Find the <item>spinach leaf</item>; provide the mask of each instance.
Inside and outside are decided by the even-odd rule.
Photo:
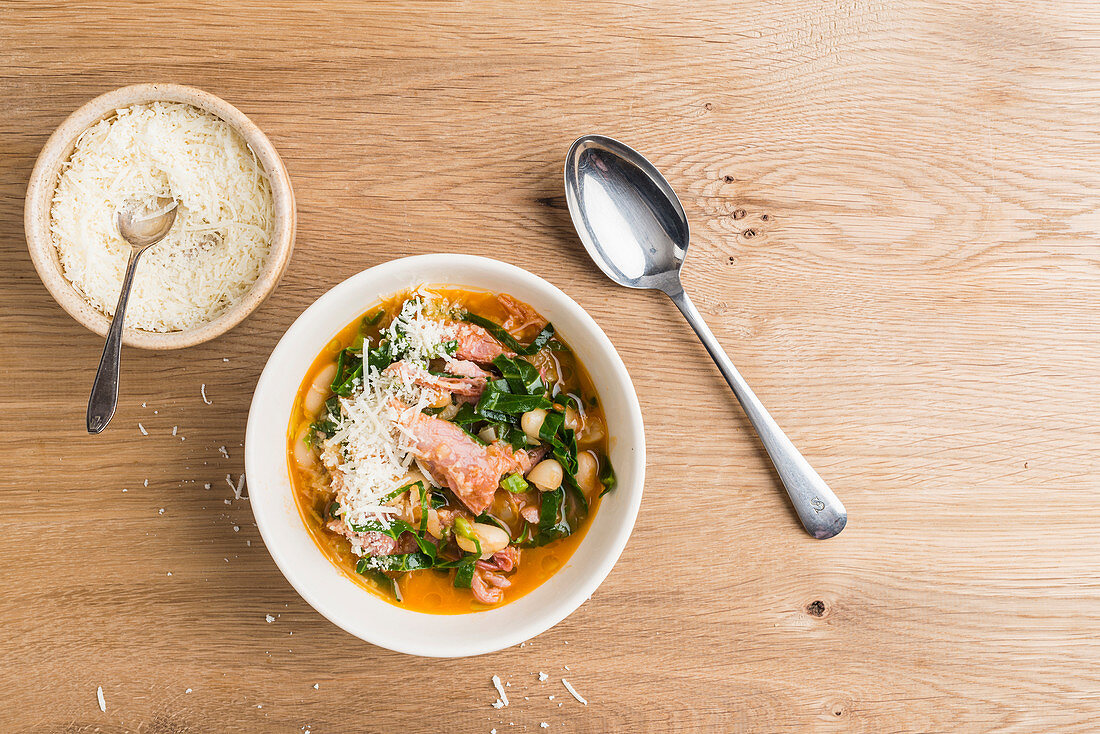
[[[617,485],[617,478],[608,456],[600,454],[599,459],[600,470],[598,476],[599,481],[604,488],[600,494],[601,497],[614,489]]]
[[[522,413],[538,408],[547,409],[552,408],[552,404],[543,394],[531,395],[515,394],[503,389],[499,383],[504,381],[497,380],[490,383],[479,400],[475,411],[484,417],[505,422],[517,422]]]
[[[565,489],[559,488],[542,494],[539,520],[537,532],[526,544],[531,547],[543,546],[553,541],[570,535],[573,531],[567,516],[566,508]]]
[[[453,586],[457,588],[471,588],[475,569],[475,563],[479,556],[474,555],[466,557],[457,568],[454,579]]]
[[[522,395],[543,395],[547,389],[537,368],[525,360],[517,358],[510,358],[502,354],[497,356],[492,363],[501,373],[502,377],[507,381],[511,393]]]

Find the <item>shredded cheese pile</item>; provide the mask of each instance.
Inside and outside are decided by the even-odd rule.
[[[408,476],[415,468],[411,448],[415,439],[402,425],[402,415],[413,416],[429,406],[437,397],[435,392],[415,384],[408,373],[401,371],[381,373],[372,367],[365,371],[363,381],[349,397],[340,399],[341,415],[336,417],[336,432],[322,443],[321,461],[330,471],[342,519],[353,525],[362,525],[370,521],[387,524],[386,516],[395,513],[397,509],[384,504],[383,498],[405,484],[416,481]],[[447,325],[439,318],[446,310],[446,303],[426,301],[422,296],[406,301],[400,313],[382,333],[382,339],[404,340],[405,359],[423,361],[446,354],[440,345],[451,337]]]
[[[131,249],[118,234],[117,211],[132,205],[154,208],[157,198],[174,198],[180,206],[168,237],[144,253],[139,263],[125,319],[128,327],[160,332],[183,330],[214,318],[243,296],[258,277],[270,249],[274,228],[274,204],[270,183],[253,152],[228,123],[187,104],[151,103],[118,110],[116,115],[92,126],[81,135],[70,158],[64,166],[51,205],[51,235],[65,276],[94,307],[112,316]]]
[[[403,304],[402,309],[383,332],[382,337],[402,345],[406,353],[406,359],[418,362],[425,363],[434,358],[449,358],[444,346],[452,337],[452,327],[440,319],[451,316],[452,307],[448,302],[423,289],[418,289],[413,296]]]

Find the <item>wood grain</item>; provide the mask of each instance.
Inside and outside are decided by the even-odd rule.
[[[1100,7],[1093,3],[749,0],[739,3],[307,3],[2,3],[0,7],[0,331],[3,402],[0,520],[0,730],[17,732],[418,731],[642,731],[1091,732],[1100,728],[1100,548],[1095,507],[1100,486],[1100,193]],[[644,406],[650,464],[638,529],[612,575],[575,615],[525,646],[467,661],[422,661],[371,647],[329,625],[291,590],[263,548],[246,502],[224,503],[239,472],[248,400],[268,352],[297,314],[335,282],[398,255],[466,251],[517,263],[561,286],[590,311],[622,353]],[[189,83],[224,97],[258,122],[283,154],[300,205],[297,249],[284,283],[257,313],[224,338],[180,353],[126,353],[122,405],[109,432],[93,439],[82,430],[86,396],[102,343],[55,306],[33,272],[21,233],[22,196],[37,150],[65,115],[96,94],[140,80]],[[759,395],[845,501],[852,520],[838,539],[819,543],[804,536],[746,422],[700,345],[663,295],[615,289],[586,261],[563,205],[560,168],[569,142],[592,130],[617,136],[650,156],[679,190],[694,230],[685,278],[699,307]],[[511,682],[509,708],[492,710],[491,674]],[[591,703],[581,707],[558,682],[564,674]]]

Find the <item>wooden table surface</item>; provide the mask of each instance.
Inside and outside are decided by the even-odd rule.
[[[4,370],[0,523],[0,732],[540,732],[673,731],[1096,731],[1100,726],[1100,318],[1100,7],[1094,3],[764,2],[521,4],[477,3],[71,3],[5,2],[0,8],[0,369]],[[645,497],[634,535],[612,575],[576,614],[524,646],[474,659],[439,661],[407,657],[360,642],[319,617],[286,583],[261,543],[247,502],[231,502],[225,475],[240,475],[247,405],[267,355],[294,317],[329,287],[360,270],[406,254],[443,252],[480,253],[526,267],[572,294],[607,332],[627,364],[644,409],[649,460]],[[280,150],[297,189],[299,222],[296,252],[282,285],[257,313],[222,339],[177,353],[125,353],[121,408],[106,434],[85,435],[84,406],[102,343],[57,308],[32,269],[22,234],[23,192],[37,152],[57,123],[95,94],[146,80],[188,83],[220,95],[253,117]],[[685,280],[705,317],[765,403],[848,506],[849,527],[823,543],[805,536],[734,399],[681,317],[662,295],[615,288],[587,261],[565,210],[560,169],[571,140],[598,130],[647,153],[679,191],[694,231]],[[494,711],[493,673],[510,683],[510,707]],[[565,675],[591,703],[581,707],[560,684]]]

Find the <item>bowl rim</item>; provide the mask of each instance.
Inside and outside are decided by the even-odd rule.
[[[314,323],[326,308],[335,308],[349,291],[356,294],[360,314],[384,297],[421,282],[462,286],[461,276],[451,281],[419,277],[420,265],[430,263],[433,269],[460,270],[460,265],[509,279],[498,293],[533,285],[583,325],[585,341],[593,340],[592,349],[601,353],[613,374],[596,387],[602,396],[614,380],[628,419],[614,437],[625,444],[622,453],[630,457],[629,467],[616,458],[617,475],[631,477],[628,487],[621,482],[616,491],[626,495],[606,538],[609,551],[597,557],[577,584],[553,595],[550,607],[510,629],[489,625],[491,631],[468,639],[435,640],[425,633],[422,639],[390,640],[385,629],[379,629],[330,598],[344,594],[344,589],[326,591],[316,569],[295,558],[283,547],[292,543],[278,524],[287,520],[278,513],[293,511],[295,521],[302,524],[294,497],[281,497],[287,490],[249,481],[249,501],[264,544],[283,576],[308,604],[338,627],[366,642],[402,653],[438,658],[480,655],[513,646],[547,631],[581,606],[605,579],[620,557],[632,533],[640,507],[645,477],[645,437],[640,406],[630,375],[613,344],[592,317],[577,302],[548,281],[514,265],[489,258],[460,254],[433,254],[398,258],[362,271],[337,284],[306,308],[281,337],[260,374],[250,407],[245,438],[245,476],[265,478],[269,474],[285,474],[289,486],[289,469],[285,446],[287,426],[274,426],[262,412],[276,401],[294,401],[303,375],[294,375],[291,396],[272,394],[286,378],[276,373],[289,355],[301,346],[296,343],[320,331],[328,339],[347,323]],[[433,615],[399,608],[371,595],[345,576],[322,554],[310,536],[309,542],[318,559],[362,595],[416,625],[430,619],[498,619],[500,611],[522,603],[540,590],[553,585],[570,566],[570,562],[526,596],[501,607],[460,615]],[[275,455],[282,458],[281,469],[273,468],[272,459],[260,454],[271,449],[257,444],[260,434],[283,436]],[[361,287],[362,282],[388,278],[392,286],[370,290]],[[591,526],[573,558],[593,539]],[[261,493],[270,493],[258,502]]]
[[[78,322],[101,337],[106,335],[112,320],[88,302],[64,276],[49,230],[51,204],[62,165],[68,160],[79,136],[92,125],[112,115],[116,109],[157,101],[187,103],[223,119],[238,132],[260,160],[271,183],[275,214],[275,229],[268,258],[257,279],[241,299],[213,320],[182,331],[156,332],[126,327],[123,331],[123,343],[128,346],[156,350],[176,349],[197,345],[227,332],[251,314],[275,288],[288,266],[295,240],[297,220],[295,199],[289,175],[279,154],[265,134],[241,111],[216,95],[185,85],[162,83],[147,83],[122,87],[95,97],[70,114],[54,131],[42,147],[30,175],[24,206],[24,223],[27,245],[34,266],[44,285],[59,305]]]

